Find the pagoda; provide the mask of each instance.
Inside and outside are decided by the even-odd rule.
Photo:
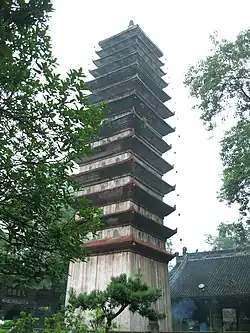
[[[93,153],[92,157],[84,157],[78,161],[80,171],[75,177],[82,186],[78,195],[92,200],[102,211],[105,227],[87,245],[91,250],[88,262],[72,263],[69,268],[68,289],[73,288],[77,293],[90,291],[96,289],[104,289],[112,277],[124,273],[132,277],[141,269],[145,281],[150,285],[162,289],[163,296],[156,306],[159,311],[167,313],[166,319],[159,322],[161,332],[172,331],[171,310],[168,282],[168,263],[174,256],[165,249],[166,240],[177,232],[165,226],[162,220],[176,209],[163,202],[163,197],[176,188],[162,180],[163,175],[174,168],[161,155],[172,148],[162,138],[175,130],[164,121],[174,114],[163,104],[171,98],[162,90],[168,85],[162,78],[165,74],[161,68],[164,64],[160,59],[163,55],[159,48],[149,39],[139,26],[131,21],[128,29],[99,43],[101,50],[96,52],[100,59],[93,61],[97,68],[89,72],[95,78],[87,83],[91,93],[90,99],[95,103],[104,102],[108,104],[108,111],[103,122],[99,139],[92,143]],[[130,331],[145,332],[148,328],[147,320],[126,310],[116,319],[120,331]]]

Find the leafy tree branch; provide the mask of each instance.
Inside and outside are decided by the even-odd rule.
[[[154,305],[162,296],[161,290],[156,288],[152,288],[142,281],[141,277],[141,273],[138,273],[135,278],[127,277],[126,273],[116,277],[112,277],[110,282],[104,291],[96,290],[89,293],[84,293],[77,295],[73,292],[71,293],[69,302],[72,307],[81,309],[83,311],[89,310],[90,311],[96,311],[99,306],[103,310],[99,320],[105,328],[105,332],[109,332],[113,324],[114,319],[116,318],[127,308],[133,313],[137,313],[143,317],[147,318],[151,321],[157,321],[165,318],[166,314],[160,313],[155,309]]]
[[[84,245],[91,234],[100,228],[101,223],[98,217],[100,212],[89,202],[73,195],[79,186],[68,176],[74,169],[74,160],[79,159],[91,153],[91,141],[95,139],[101,122],[104,106],[92,104],[88,98],[88,90],[83,69],[73,69],[63,76],[59,73],[57,59],[52,55],[51,39],[49,35],[48,19],[52,11],[52,2],[48,0],[3,0],[0,5],[0,162],[0,246],[0,279],[4,282],[36,287],[45,279],[60,280],[67,270],[69,261],[84,260],[86,256]],[[75,217],[76,211],[84,223],[76,223]]]
[[[190,67],[185,79],[185,84],[190,90],[190,95],[197,100],[195,107],[200,113],[200,117],[209,130],[218,124],[219,117],[223,121],[227,120],[229,116],[235,118],[235,124],[225,135],[221,142],[221,157],[224,168],[222,178],[223,184],[220,193],[220,199],[227,201],[229,205],[233,203],[238,203],[240,207],[241,219],[248,220],[250,216],[249,192],[250,186],[250,76],[249,72],[250,68],[250,29],[240,33],[234,41],[219,40],[215,34],[211,38],[213,45],[211,55],[207,56],[205,60],[202,60],[195,66]]]

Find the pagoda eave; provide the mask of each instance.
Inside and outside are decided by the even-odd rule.
[[[128,236],[124,236],[115,238],[110,238],[92,241],[86,244],[86,248],[90,250],[90,254],[96,255],[97,253],[100,254],[111,253],[114,251],[133,251],[137,253],[156,260],[162,262],[168,262],[172,260],[175,256],[167,251],[159,248],[149,243],[139,240],[132,235]]]
[[[160,136],[165,136],[175,131],[176,130],[169,125],[155,112],[145,100],[136,93],[133,92],[125,95],[125,96],[109,101],[108,111],[105,116],[109,117],[110,121],[114,121],[117,117],[121,117],[129,113],[135,113],[142,118],[145,118]],[[172,112],[170,116],[173,114]]]
[[[159,154],[163,154],[170,150],[172,146],[168,144],[160,137],[155,133],[153,128],[145,122],[135,113],[131,113],[126,115],[122,118],[118,119],[111,123],[111,122],[104,123],[99,133],[103,141],[107,138],[109,138],[119,133],[130,130],[133,130],[135,135],[139,137],[143,140],[145,139],[148,143],[153,145]]]
[[[133,176],[139,181],[143,180],[146,184],[162,197],[166,194],[172,192],[176,187],[169,184],[158,177],[147,169],[147,165],[142,166],[139,162],[135,157],[131,155],[128,159],[119,161],[115,163],[111,166],[103,166],[96,170],[90,170],[86,172],[81,172],[71,176],[78,184],[84,184],[86,187],[89,183],[94,184],[109,180],[109,179],[129,175]]]
[[[150,189],[143,185],[144,189],[141,188],[139,184],[136,183],[136,181],[129,181],[130,177],[122,178],[129,183],[122,184],[121,186],[107,189],[104,188],[104,185],[98,183],[99,192],[91,192],[91,187],[86,187],[76,193],[79,196],[84,197],[92,201],[95,205],[100,206],[112,204],[117,202],[122,201],[130,200],[134,202],[139,206],[144,208],[148,210],[152,213],[162,218],[169,215],[175,211],[175,207],[173,207],[163,202],[161,197],[154,196],[154,192],[150,190]],[[110,186],[108,182],[106,182],[106,187]]]
[[[149,161],[154,163],[154,168],[159,171],[159,175],[163,175],[173,169],[173,166],[168,163],[164,160],[163,160],[161,156],[155,152],[153,147],[150,147],[148,142],[137,137],[136,137],[132,132],[125,137],[119,138],[115,141],[109,142],[100,146],[93,148],[93,155],[89,157],[84,156],[81,160],[76,160],[80,165],[88,161],[89,163],[93,160],[101,160],[102,158],[106,158],[115,154],[126,152],[140,156],[144,160]]]
[[[175,114],[172,112],[165,106],[166,110],[164,117],[163,117],[156,112],[155,107],[154,107],[143,97],[144,96],[134,89],[132,89],[127,92],[123,94],[117,94],[116,98],[111,98],[105,101],[109,103],[109,109],[113,111],[114,109],[115,104],[117,104],[121,107],[120,101],[122,100],[123,101],[122,106],[124,110],[125,105],[127,104],[126,108],[131,108],[135,107],[136,109],[143,106],[147,109],[152,113],[155,113],[156,117],[160,117],[161,120],[172,117]],[[164,122],[168,127],[170,125],[168,125]],[[120,112],[122,111],[121,109]]]
[[[139,230],[146,232],[160,239],[165,240],[170,238],[177,233],[177,229],[172,229],[162,224],[157,223],[149,218],[146,217],[136,212],[129,210],[131,211],[126,211],[122,213],[117,214],[107,215],[101,218],[104,223],[103,230],[112,227],[116,227],[128,225],[135,227]]]

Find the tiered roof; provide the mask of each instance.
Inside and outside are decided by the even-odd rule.
[[[177,258],[177,264],[170,273],[170,290],[172,299],[191,298],[207,298],[237,296],[250,297],[250,248],[242,249],[205,252],[189,253],[185,255]]]
[[[94,103],[108,102],[108,109],[100,133],[100,138],[92,143],[93,153],[92,157],[84,157],[76,162],[80,165],[80,172],[75,178],[83,185],[78,195],[91,199],[94,203],[103,208],[104,213],[103,218],[107,223],[107,227],[129,224],[162,240],[171,237],[176,231],[163,226],[163,218],[176,210],[162,201],[163,196],[176,188],[168,184],[162,180],[162,176],[174,167],[164,160],[161,155],[171,149],[171,145],[167,144],[161,137],[175,131],[163,120],[174,115],[163,103],[171,98],[163,90],[167,85],[161,77],[165,74],[161,68],[163,64],[160,58],[162,53],[137,25],[99,43],[102,49],[96,52],[100,58],[93,62],[98,67],[90,72],[95,78],[87,83],[91,93],[90,98]],[[161,261],[165,254],[169,260],[173,257],[162,249],[156,249],[144,243],[134,237],[100,240],[88,244],[95,252],[118,248],[133,248],[147,253],[151,251],[151,256],[158,255]]]

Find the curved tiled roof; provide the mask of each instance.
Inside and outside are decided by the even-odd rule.
[[[177,264],[170,273],[169,279],[170,281],[170,291],[172,299],[179,298],[195,298],[199,297],[206,298],[212,297],[241,296],[250,296],[250,248],[241,251],[237,250],[233,250],[205,252],[200,252],[188,254],[182,257],[177,258]],[[199,285],[204,285],[204,288],[199,288]]]

